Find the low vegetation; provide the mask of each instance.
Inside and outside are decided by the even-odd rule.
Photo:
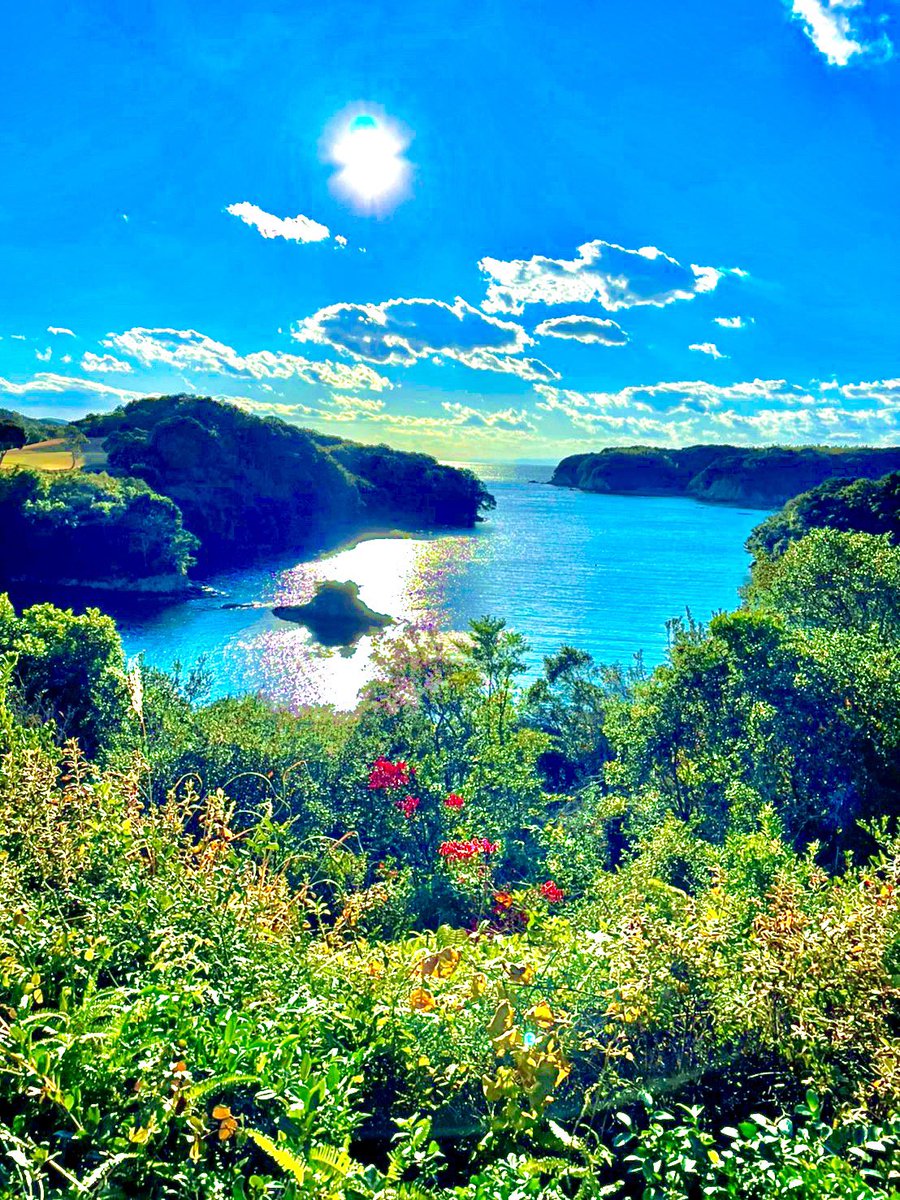
[[[887,537],[818,529],[757,565],[742,608],[709,623],[673,622],[670,658],[655,672],[602,667],[569,646],[547,660],[537,683],[521,685],[525,643],[499,619],[475,621],[465,638],[416,629],[382,641],[377,676],[354,712],[279,713],[253,697],[205,704],[203,668],[167,675],[125,663],[113,622],[98,613],[0,609],[0,1196],[241,1198],[300,1197],[576,1198],[897,1197],[900,1174],[900,793],[900,552]]]

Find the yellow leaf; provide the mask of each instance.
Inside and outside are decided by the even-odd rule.
[[[528,1015],[533,1019],[538,1026],[543,1029],[549,1029],[556,1023],[556,1019],[552,1011],[546,1002],[542,1001],[535,1005]]]
[[[412,991],[409,998],[410,1007],[416,1011],[428,1012],[433,1010],[435,1006],[435,1000],[433,994],[425,988],[417,988]]]
[[[474,975],[471,982],[471,994],[475,999],[483,995],[486,989],[487,981],[485,975],[479,972]]]
[[[435,975],[441,979],[446,979],[452,976],[460,962],[460,952],[451,946],[446,948],[425,958],[421,965],[422,976]]]
[[[500,1037],[513,1026],[513,1010],[508,1000],[502,1000],[487,1027],[488,1036],[494,1039]]]
[[[231,1116],[232,1114],[230,1107],[226,1105],[216,1105],[212,1111],[212,1117],[216,1120],[223,1120]]]
[[[510,979],[515,983],[527,985],[534,981],[534,970],[530,963],[522,965],[513,965],[509,966],[508,971]]]

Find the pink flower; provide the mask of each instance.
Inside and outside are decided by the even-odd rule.
[[[412,795],[408,795],[402,800],[396,801],[397,807],[407,819],[411,819],[413,815],[420,805],[420,799]]]
[[[368,787],[373,790],[389,790],[408,785],[414,772],[404,760],[393,763],[381,756],[375,760],[370,772]]]
[[[452,809],[460,809],[464,806],[465,802],[464,798],[460,795],[454,792],[449,793],[444,802],[446,807]]]
[[[553,880],[547,880],[541,885],[539,890],[541,895],[551,904],[558,903],[564,899],[565,893],[557,886]]]

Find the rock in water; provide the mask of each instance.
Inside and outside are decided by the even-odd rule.
[[[306,604],[277,606],[271,610],[276,617],[305,625],[320,644],[327,646],[352,646],[365,634],[387,626],[394,621],[391,617],[374,611],[359,598],[359,586],[351,581],[340,583],[330,582],[320,583],[312,600]]]

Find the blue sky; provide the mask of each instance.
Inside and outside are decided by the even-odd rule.
[[[8,14],[0,110],[0,406],[63,417],[106,410],[134,396],[184,390],[232,398],[255,411],[365,441],[383,441],[456,459],[550,458],[613,443],[899,442],[900,434],[900,4],[895,0],[645,0],[644,4],[480,0],[302,3],[152,0],[68,5],[36,0]]]

